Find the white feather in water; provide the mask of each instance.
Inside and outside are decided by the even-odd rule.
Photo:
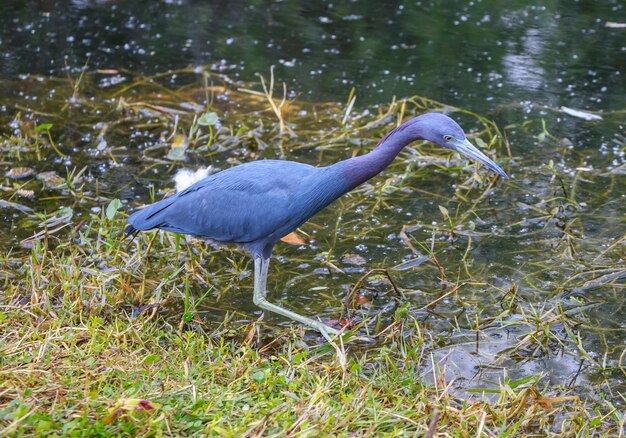
[[[195,171],[188,169],[182,169],[177,172],[173,178],[175,183],[176,188],[176,192],[180,192],[193,184],[205,178],[209,175],[213,173],[217,170],[211,166],[199,168]]]

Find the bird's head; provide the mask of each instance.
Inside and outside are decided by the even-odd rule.
[[[498,165],[486,156],[468,141],[463,130],[454,120],[447,116],[439,113],[428,113],[415,118],[411,124],[416,136],[445,148],[453,150],[470,159],[480,162],[500,175],[504,178],[508,178],[508,176]]]

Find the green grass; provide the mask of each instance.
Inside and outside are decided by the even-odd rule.
[[[552,399],[533,384],[504,385],[496,391],[497,401],[492,403],[464,402],[447,393],[447,382],[440,381],[437,388],[421,384],[419,367],[428,354],[419,343],[400,347],[392,341],[377,353],[351,356],[347,371],[342,370],[332,356],[320,356],[300,350],[295,339],[281,339],[278,346],[264,348],[244,342],[243,338],[214,338],[201,331],[177,332],[156,321],[133,321],[123,317],[113,317],[107,322],[96,316],[87,317],[80,323],[59,319],[27,318],[17,321],[13,314],[4,312],[12,321],[10,334],[4,336],[3,341],[12,346],[3,348],[2,378],[2,434],[57,433],[90,436],[97,434],[145,434],[186,435],[200,432],[230,436],[272,434],[387,434],[391,435],[424,434],[434,417],[436,431],[459,436],[476,436],[480,428],[486,436],[511,436],[549,431],[586,434],[596,431],[617,432],[611,418],[591,410],[577,399]],[[148,400],[153,410],[122,409],[124,398]],[[111,411],[117,406],[120,411],[116,417]]]

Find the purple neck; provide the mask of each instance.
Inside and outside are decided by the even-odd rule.
[[[342,162],[342,173],[348,182],[351,189],[359,185],[375,176],[387,168],[404,147],[410,143],[420,138],[414,129],[409,129],[414,124],[414,120],[403,124],[390,132],[387,136],[383,138],[375,148],[367,154],[349,159]]]

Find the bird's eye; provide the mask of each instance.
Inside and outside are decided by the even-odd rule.
[[[452,136],[448,135],[444,135],[443,138],[446,142],[450,142],[453,138]]]

